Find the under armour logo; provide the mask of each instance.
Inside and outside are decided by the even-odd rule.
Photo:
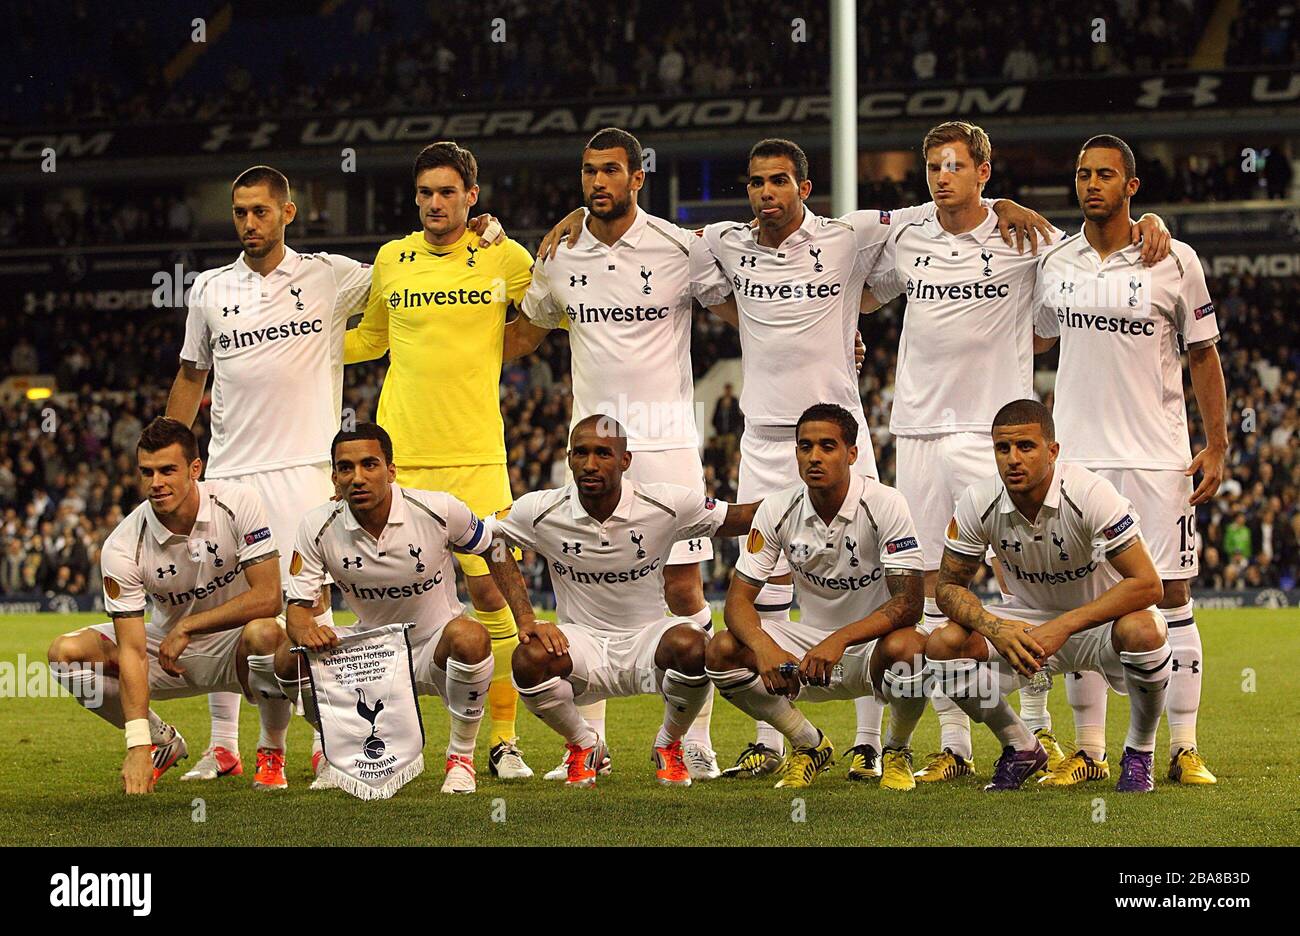
[[[161,579],[166,575],[176,576],[177,574],[176,566],[173,564],[169,564],[166,568],[160,567],[156,568],[157,577]]]
[[[686,541],[688,542],[688,552],[702,551],[702,541],[695,539]]]
[[[1190,553],[1182,553],[1180,560],[1180,567],[1185,568],[1191,567],[1194,563],[1195,559],[1194,554]]]
[[[857,567],[859,564],[859,560],[855,554],[857,544],[853,539],[846,536],[844,541],[846,547],[850,553],[850,558],[849,563],[851,567]]]
[[[238,304],[228,307],[223,307],[223,317],[226,317],[227,315],[232,313],[238,315],[240,312],[239,305]]]
[[[1135,307],[1139,304],[1138,293],[1143,283],[1135,276],[1131,277],[1129,285],[1131,294],[1127,304],[1131,307]]]
[[[805,543],[798,543],[792,545],[790,549],[792,560],[803,562],[809,559],[811,552],[811,547]]]
[[[1166,97],[1191,97],[1191,107],[1202,107],[1213,103],[1218,99],[1215,91],[1221,83],[1222,79],[1209,75],[1201,75],[1194,86],[1167,88],[1165,78],[1153,78],[1140,83],[1143,92],[1134,102],[1137,106],[1145,108],[1157,108]]]
[[[927,267],[930,265],[931,257],[929,254],[924,256],[918,256],[914,261],[914,267]]]
[[[342,561],[343,566],[346,570],[354,567],[359,568],[362,566],[362,557],[358,556],[354,558],[344,557]]]
[[[409,252],[403,251],[399,252],[399,263],[406,262],[413,262],[416,258],[416,251],[413,250]]]
[[[637,552],[636,559],[645,559],[646,553],[642,547],[642,543],[644,534],[639,534],[635,531],[630,531],[630,538],[637,548]]]
[[[1022,550],[1022,545],[1020,541],[1011,542],[1004,538],[1001,541],[1001,549],[1006,550],[1011,549],[1018,553]]]
[[[757,256],[742,255],[740,259],[740,268],[748,267],[756,267]]]
[[[571,289],[580,285],[586,287],[588,278],[586,274],[582,274],[580,275],[569,275]]]
[[[1070,557],[1065,548],[1064,542],[1055,531],[1051,531],[1051,537],[1052,541],[1059,551],[1059,559],[1062,561],[1068,561]]]
[[[306,308],[300,298],[302,291],[300,287],[295,287],[291,286],[290,293],[296,300],[295,305],[296,309],[300,311]]]
[[[980,258],[984,262],[983,275],[990,276],[992,272],[990,263],[994,255],[986,249],[981,251]]]
[[[207,552],[212,555],[214,567],[220,567],[224,565],[224,560],[218,556],[219,545],[208,542],[206,545]]]
[[[1180,664],[1179,660],[1175,658],[1172,662],[1171,669],[1175,673],[1181,668],[1188,669],[1195,674],[1199,674],[1199,670],[1200,660],[1193,660],[1188,664]]]
[[[810,247],[809,252],[814,261],[814,272],[822,272],[824,268],[819,259],[821,251],[820,248]]]
[[[650,278],[653,274],[653,270],[647,270],[643,265],[640,271],[640,275],[644,282],[642,290],[643,294],[650,295],[652,291],[650,284]]]
[[[466,261],[466,266],[472,268],[475,264],[475,260],[474,255],[479,248],[467,245],[468,257]]]
[[[420,559],[422,548],[418,548],[412,544],[408,544],[409,553],[412,558],[416,560],[415,572],[419,574],[424,572],[426,567]]]
[[[1075,284],[1070,281],[1062,281],[1059,288],[1062,293],[1072,294]]]
[[[577,542],[574,543],[562,542],[562,550],[564,554],[568,554],[571,552],[576,555],[581,553],[582,544]]]

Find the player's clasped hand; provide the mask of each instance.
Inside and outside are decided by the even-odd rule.
[[[1062,624],[1060,618],[1029,629],[1029,634],[1042,650],[1038,660],[1040,664],[1060,650],[1070,635],[1068,629]]]
[[[562,631],[552,622],[535,620],[531,622],[520,622],[518,627],[520,644],[527,644],[534,640],[538,640],[547,651],[557,656],[568,653],[568,643]]]
[[[833,633],[808,651],[799,666],[799,676],[804,684],[814,686],[829,686],[833,669],[841,660],[846,648],[838,633]]]
[[[170,675],[179,676],[185,672],[184,668],[179,665],[178,661],[190,642],[190,635],[182,622],[171,629],[160,643],[158,653],[158,661],[161,668]]]
[[[303,647],[311,651],[318,652],[330,649],[338,645],[339,639],[336,633],[331,627],[317,624],[313,619],[308,625],[287,628],[289,637],[292,643]]]
[[[129,795],[135,795],[151,793],[154,787],[153,764],[149,745],[139,745],[129,749],[123,764],[121,776],[124,784],[124,792]]]
[[[998,651],[1021,676],[1032,677],[1040,668],[1040,661],[1047,656],[1042,647],[1030,633],[1031,627],[1023,621],[1000,619],[1001,625],[997,633],[990,637],[990,641]]]
[[[792,698],[797,696],[800,687],[799,670],[800,660],[771,641],[771,645],[754,650],[757,670],[769,694],[788,696]]]

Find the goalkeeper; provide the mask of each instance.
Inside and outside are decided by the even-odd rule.
[[[479,516],[488,516],[512,505],[498,395],[507,304],[518,305],[531,281],[532,259],[525,247],[509,239],[491,248],[481,249],[479,237],[467,228],[468,211],[478,202],[477,163],[472,153],[451,141],[427,145],[415,159],[413,175],[421,230],[387,243],[377,253],[366,311],[358,327],[346,333],[344,355],[346,364],[375,359],[389,352],[390,362],[378,403],[377,421],[390,433],[397,453],[397,483],[403,487],[451,493]],[[533,776],[518,749],[515,726],[517,695],[511,683],[511,656],[518,643],[516,623],[483,558],[457,554],[476,615],[491,635],[494,669],[489,695],[490,741],[489,767],[493,775],[509,780]],[[405,542],[393,543],[392,549],[406,549]]]

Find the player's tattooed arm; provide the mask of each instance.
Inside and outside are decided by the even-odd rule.
[[[567,653],[568,645],[563,633],[555,624],[548,621],[537,621],[527,586],[511,551],[509,540],[498,533],[493,536],[492,545],[482,555],[488,566],[493,579],[515,618],[521,643],[527,644],[536,638],[551,653],[558,656]]]
[[[551,259],[555,256],[562,241],[567,240],[567,246],[571,248],[575,247],[578,241],[585,218],[585,212],[581,207],[571,212],[546,234],[538,248],[537,259],[543,261]]]
[[[887,573],[885,578],[890,597],[868,616],[836,630],[807,652],[800,666],[800,673],[804,681],[811,685],[829,685],[830,674],[847,648],[879,638],[897,629],[916,625],[920,620],[924,605],[924,575],[918,570],[895,570]]]
[[[715,535],[723,537],[742,536],[748,533],[752,525],[755,514],[762,502],[761,500],[745,504],[729,504],[727,510],[727,516],[719,527]]]
[[[1197,453],[1185,474],[1193,477],[1199,471],[1203,476],[1189,502],[1192,507],[1206,503],[1216,495],[1224,476],[1228,436],[1226,424],[1226,391],[1221,361],[1215,343],[1193,345],[1189,350],[1189,367],[1191,380],[1204,427],[1207,441],[1206,447]]]
[[[1002,619],[988,612],[968,586],[981,564],[980,558],[963,555],[945,547],[935,593],[939,609],[951,620],[961,626],[985,636],[994,647],[1021,675],[1031,676],[1040,669],[1041,662],[1047,655],[1041,645],[1029,634],[1030,628],[1024,622]]]

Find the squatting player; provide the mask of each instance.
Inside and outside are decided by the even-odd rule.
[[[712,639],[706,652],[707,673],[724,697],[751,716],[777,727],[794,744],[777,787],[806,787],[833,762],[833,745],[791,702],[796,696],[812,702],[877,694],[891,705],[889,733],[884,743],[882,789],[911,790],[915,785],[910,747],[911,734],[924,709],[923,636],[916,626],[923,604],[921,553],[906,501],[894,490],[869,477],[853,473],[859,424],[847,410],[836,404],[817,404],[804,411],[796,426],[796,447],[801,483],[763,499],[728,591],[725,616],[727,629]],[[759,594],[783,554],[794,573],[802,616],[798,622],[762,621],[755,606]]]
[[[1059,463],[1051,413],[1042,404],[1028,399],[1009,402],[996,413],[991,430],[998,474],[970,486],[961,496],[948,527],[937,589],[938,605],[949,621],[931,634],[924,652],[945,693],[973,719],[987,724],[1004,747],[986,791],[1014,790],[1047,765],[1047,753],[1028,726],[1004,698],[1043,668],[1049,673],[1092,671],[1102,674],[1114,690],[1128,694],[1131,710],[1117,791],[1153,791],[1153,749],[1168,682],[1171,655],[1164,618],[1154,604],[1162,594],[1159,576],[1142,540],[1135,510],[1110,482],[1077,464]],[[1004,570],[1004,602],[986,609],[968,586],[990,547]]]
[[[422,229],[384,245],[377,255],[369,301],[360,325],[346,334],[344,356],[346,364],[391,355],[379,401],[377,421],[391,433],[398,456],[397,479],[403,488],[448,492],[482,517],[508,507],[512,503],[498,395],[507,304],[519,304],[530,281],[532,260],[526,249],[512,240],[483,250],[467,226],[467,213],[478,200],[477,163],[471,152],[449,141],[426,146],[415,159],[413,176]],[[504,778],[524,778],[533,776],[516,747],[515,715],[517,698],[510,682],[510,656],[518,642],[515,621],[484,560],[472,554],[457,555],[478,620],[482,621],[493,639],[494,675],[489,695],[491,773]]]
[[[199,273],[187,297],[188,313],[180,366],[170,393],[165,414],[191,427],[200,406],[209,372],[213,374],[210,444],[206,478],[235,480],[252,486],[260,493],[276,543],[290,544],[302,514],[331,495],[327,447],[340,422],[343,338],[348,317],[363,310],[370,284],[370,266],[344,256],[324,253],[300,254],[285,244],[285,229],[297,216],[286,176],[269,166],[255,166],[242,173],[232,184],[232,216],[243,251],[232,264]],[[239,693],[215,693],[208,698],[212,717],[211,743],[201,759],[182,779],[209,779],[243,773],[238,748]],[[261,782],[283,782],[283,752],[257,765]],[[331,620],[328,593],[321,595],[316,608],[324,623]],[[288,582],[288,549],[280,557],[281,583]],[[320,763],[318,741],[312,767]]]
[[[1222,477],[1227,445],[1225,384],[1216,344],[1220,332],[1199,259],[1191,246],[1174,239],[1169,257],[1145,269],[1129,241],[1130,201],[1140,188],[1132,150],[1117,137],[1102,134],[1085,142],[1076,161],[1075,190],[1085,219],[1083,227],[1041,258],[1036,350],[1061,342],[1054,411],[1064,462],[1081,464],[1110,481],[1136,508],[1163,584],[1162,611],[1167,620],[1173,659],[1166,705],[1170,728],[1168,778],[1187,784],[1212,784],[1217,781],[1197,750],[1196,724],[1202,676],[1202,651],[1189,586],[1198,573],[1195,509],[1215,496]],[[1106,685],[1098,674],[1084,673],[1066,680],[1080,752],[1057,770],[1054,783],[1067,784],[1108,775],[1104,754]],[[1187,349],[1191,380],[1205,429],[1206,445],[1193,459],[1189,445],[1181,360],[1182,347]],[[1203,473],[1193,491],[1193,474]]]
[[[604,698],[656,693],[664,697],[664,721],[652,745],[658,781],[666,785],[689,786],[692,780],[683,759],[682,738],[713,690],[704,668],[708,634],[690,619],[666,616],[662,572],[674,542],[700,537],[741,535],[749,529],[757,504],[735,505],[715,501],[692,488],[668,483],[639,483],[624,477],[637,456],[628,450],[625,428],[607,415],[591,415],[578,422],[570,435],[569,466],[575,480],[562,488],[525,494],[496,525],[514,543],[531,548],[547,559],[557,600],[558,625],[540,624],[537,636],[524,634],[513,659],[514,679],[527,708],[564,738],[568,752],[566,784],[577,787],[593,785],[605,755],[605,743],[578,710],[578,704]]]
[[[704,250],[701,241],[689,231],[637,208],[637,195],[644,183],[641,146],[635,136],[614,127],[596,133],[583,150],[581,176],[586,214],[579,213],[580,231],[572,247],[537,265],[520,314],[505,327],[505,360],[533,352],[550,329],[567,328],[570,336],[573,377],[573,424],[596,412],[608,414],[626,425],[628,450],[636,455],[626,473],[630,481],[675,483],[705,493],[695,408],[690,348],[694,297],[690,253]],[[713,543],[706,537],[675,542],[664,569],[665,599],[671,616],[688,619],[708,633],[712,628],[711,611],[705,599],[699,564],[713,558]],[[712,779],[720,775],[708,732],[712,695],[683,741],[684,758],[693,779]],[[583,715],[604,739],[604,702],[584,708]],[[734,321],[734,308],[713,310]],[[565,777],[564,764],[551,774]]]
[[[862,295],[890,233],[901,225],[933,216],[933,204],[891,212],[855,211],[840,219],[817,217],[805,204],[812,190],[807,157],[799,146],[787,140],[769,139],[754,145],[749,156],[747,193],[757,226],[722,222],[705,227],[702,238],[720,273],[717,294],[705,295],[707,305],[732,292],[739,311],[743,376],[741,407],[747,417],[742,438],[738,500],[755,500],[799,483],[794,427],[802,411],[817,402],[834,402],[848,410],[859,426],[866,427],[853,358],[853,337],[860,308],[875,308],[874,298],[864,306]],[[858,734],[851,752],[849,775],[853,780],[879,776],[881,704],[869,693],[857,699]],[[724,774],[734,776],[768,774],[778,768],[784,737],[772,727],[760,725],[758,737]],[[762,620],[788,623],[793,586],[784,555],[777,556],[777,564],[756,601]],[[993,211],[1025,232],[1047,222],[1005,200]],[[874,478],[877,472],[868,433],[851,471]]]
[[[121,774],[127,794],[150,793],[161,775],[188,752],[183,736],[150,710],[150,700],[176,698],[216,691],[250,693],[251,678],[258,671],[271,675],[274,646],[282,633],[275,620],[281,601],[277,546],[259,495],[253,487],[225,480],[199,481],[203,466],[193,432],[179,421],[159,416],[143,430],[136,450],[142,501],[107,537],[101,555],[104,601],[113,622],[91,626],[55,639],[47,652],[55,678],[100,717],[125,731],[127,751]],[[264,746],[258,749],[259,769],[271,750],[283,752],[289,706],[286,699],[259,701]],[[253,786],[262,790],[282,787],[284,782],[265,782],[260,768]],[[147,625],[143,618],[149,601],[154,609]],[[91,707],[86,700],[102,697],[102,704]]]
[[[344,502],[327,502],[310,511],[299,524],[291,565],[287,635],[276,648],[275,664],[279,684],[290,698],[298,698],[300,662],[289,652],[292,644],[318,651],[336,645],[340,636],[395,622],[410,621],[416,624],[409,634],[417,692],[441,696],[452,717],[442,793],[470,793],[475,791],[474,746],[492,676],[491,640],[482,623],[465,616],[457,595],[451,557],[454,550],[484,557],[525,634],[534,626],[526,585],[506,545],[493,541],[483,522],[456,498],[446,493],[404,489],[394,482],[396,471],[392,441],[383,428],[371,423],[360,423],[351,431],[339,431],[332,444],[333,481]],[[351,627],[327,627],[315,620],[310,606],[328,577],[336,583],[359,620]]]
[[[906,300],[899,345],[889,431],[896,437],[897,483],[915,517],[925,557],[927,595],[923,629],[932,631],[944,622],[934,598],[945,528],[958,497],[970,485],[995,473],[987,436],[994,416],[1003,404],[1032,395],[1036,258],[1013,248],[996,235],[997,219],[981,197],[991,173],[991,142],[982,127],[954,120],[932,128],[921,141],[927,180],[936,208],[932,217],[895,225],[872,276],[882,300],[905,291]],[[938,692],[933,701],[941,725],[941,750],[917,773],[920,780],[934,783],[974,771],[969,723],[962,711]],[[1056,765],[1064,756],[1051,730],[1045,689],[1021,692],[1022,711]],[[1142,252],[1155,260],[1167,253],[1167,232],[1158,218],[1150,217],[1123,233],[1126,239],[1143,240]],[[1056,241],[1063,233],[1053,228],[1046,233]]]

